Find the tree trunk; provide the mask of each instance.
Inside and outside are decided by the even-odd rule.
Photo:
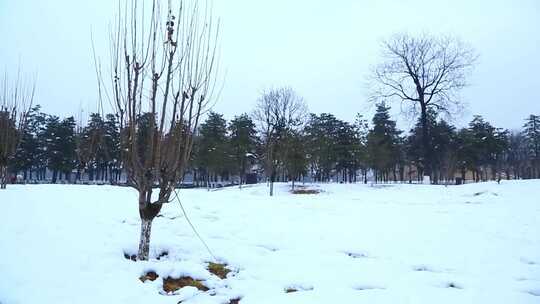
[[[275,176],[273,172],[272,173],[270,177],[270,184],[269,195],[272,196],[273,196],[274,188],[274,182]]]
[[[431,152],[430,154],[431,147],[430,145],[427,115],[427,108],[423,100],[423,94],[420,94],[422,99],[421,104],[421,114],[422,136],[423,155],[424,175],[429,176],[431,180],[432,175]]]
[[[150,240],[152,223],[152,219],[141,219],[141,226],[140,239],[138,253],[138,260],[148,260],[149,256],[149,252]]]
[[[7,185],[7,166],[1,166],[0,169],[0,189],[6,189]]]
[[[149,190],[145,190],[139,191],[139,213],[141,220],[141,229],[139,247],[137,258],[139,260],[148,260],[149,256],[149,251],[151,231],[152,222],[154,218],[158,215],[162,207],[162,203],[158,201],[158,202],[151,203],[152,191],[151,189]],[[161,198],[161,192],[160,195]]]

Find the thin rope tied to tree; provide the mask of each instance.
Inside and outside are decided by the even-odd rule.
[[[176,190],[175,188],[173,191],[175,195],[175,197],[179,204],[182,212],[186,220],[190,226],[197,237],[199,239],[206,249],[211,257],[212,257],[214,261],[212,262],[217,262],[219,261],[213,253],[209,246],[207,244],[201,236],[193,224],[188,216],[186,211],[180,199]]]

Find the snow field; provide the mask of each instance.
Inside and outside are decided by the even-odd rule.
[[[324,191],[316,195],[293,195],[288,192],[289,186],[281,183],[276,186],[276,196],[268,198],[266,185],[208,191],[202,189],[180,190],[179,194],[190,218],[219,261],[228,264],[232,272],[223,281],[205,269],[213,259],[186,222],[177,202],[168,203],[153,224],[150,262],[134,262],[123,257],[136,252],[139,233],[137,194],[133,189],[108,186],[44,185],[17,185],[0,192],[3,220],[0,226],[0,304],[34,303],[184,303],[225,303],[240,297],[240,303],[521,303],[540,303],[540,181],[503,181],[500,185],[493,183],[470,184],[461,186],[389,185],[384,186],[327,184],[309,186]],[[193,287],[186,287],[168,296],[162,289],[162,278],[187,275],[202,281],[211,290],[202,292]],[[142,283],[138,278],[148,271],[155,271],[159,276],[158,280]]]

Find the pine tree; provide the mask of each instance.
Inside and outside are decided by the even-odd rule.
[[[243,114],[232,119],[228,126],[228,130],[230,133],[230,151],[233,158],[236,169],[234,170],[240,179],[240,186],[245,182],[245,176],[248,164],[250,159],[253,159],[256,147],[258,141],[256,128],[254,123],[247,114]]]
[[[333,170],[334,170],[337,162],[337,155],[335,152],[340,122],[334,115],[327,113],[323,113],[319,115],[311,114],[307,125],[305,128],[307,148],[308,147],[307,151],[310,157],[310,162],[312,170],[315,174],[315,179],[318,181],[329,181]]]
[[[488,122],[484,120],[482,116],[476,115],[470,123],[469,126],[470,136],[470,152],[474,163],[473,168],[473,173],[476,181],[485,180],[489,179],[488,170],[491,170],[492,178],[494,178],[497,170],[497,164],[507,144],[507,138],[504,131],[494,127]]]
[[[51,116],[47,118],[47,123],[45,129],[45,133],[47,160],[48,167],[53,171],[52,181],[54,184],[63,172],[65,179],[69,181],[71,172],[75,167],[76,157],[75,126],[75,121],[73,117],[69,117],[61,121],[58,116]]]
[[[26,119],[26,123],[21,135],[21,139],[16,152],[13,163],[14,167],[13,172],[23,172],[23,178],[25,182],[33,178],[33,171],[37,171],[44,165],[44,152],[45,154],[42,138],[42,134],[46,119],[46,115],[40,112],[40,106],[36,104],[29,112]]]
[[[367,144],[369,156],[369,161],[371,166],[375,172],[375,180],[388,181],[389,179],[389,174],[396,164],[396,160],[399,152],[398,148],[399,136],[401,132],[396,127],[396,122],[390,119],[389,108],[383,102],[377,105],[376,112],[372,120],[373,128],[369,131],[367,139]]]
[[[210,112],[205,122],[201,124],[199,131],[199,136],[197,144],[197,152],[195,160],[196,163],[204,174],[208,186],[211,186],[210,182],[216,182],[219,176],[223,177],[227,173],[227,169],[230,167],[231,159],[229,151],[229,145],[227,135],[227,124],[222,115],[214,112]]]
[[[540,116],[531,114],[526,120],[526,122],[523,127],[524,128],[523,133],[527,142],[529,158],[531,163],[529,171],[530,171],[529,176],[532,178],[540,178]]]
[[[287,134],[283,144],[284,146],[283,164],[286,171],[289,180],[292,181],[292,190],[294,191],[295,186],[295,182],[300,180],[301,176],[306,174],[307,163],[308,159],[307,159],[305,151],[306,147],[305,142],[305,137],[300,131],[291,130]]]

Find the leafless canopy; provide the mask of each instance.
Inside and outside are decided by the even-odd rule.
[[[33,102],[35,87],[35,81],[31,82],[26,82],[23,78],[19,69],[17,76],[14,80],[10,80],[6,71],[0,84],[0,187],[5,188],[7,181],[7,169],[10,159],[15,152],[22,132],[26,122],[26,117]]]
[[[136,0],[120,0],[117,15],[110,38],[110,78],[105,82],[98,59],[96,62],[100,96],[109,101],[115,109],[120,121],[124,165],[131,185],[139,191],[139,211],[144,224],[138,258],[146,259],[148,254],[148,244],[142,244],[145,228],[149,237],[151,220],[158,214],[162,204],[168,201],[174,187],[181,180],[191,152],[193,134],[198,126],[200,117],[211,105],[217,67],[217,47],[219,24],[214,19],[209,5],[200,6],[197,1],[170,0],[165,5],[159,0],[148,1]],[[152,201],[152,192],[155,185],[160,189],[157,200]]]
[[[259,125],[259,131],[264,142],[265,150],[265,159],[266,173],[270,180],[270,195],[273,195],[273,184],[276,168],[278,164],[278,145],[281,138],[284,138],[285,133],[301,126],[306,119],[308,112],[305,102],[291,88],[285,87],[263,92],[259,99],[255,110],[253,116]]]
[[[438,37],[427,35],[416,37],[405,34],[398,34],[383,42],[383,62],[374,69],[374,87],[375,91],[372,97],[377,100],[384,99],[397,99],[406,102],[405,106],[412,111],[412,114],[417,114],[425,108],[433,108],[440,113],[451,115],[461,110],[462,106],[458,93],[461,89],[467,85],[467,77],[477,58],[473,49],[458,39],[447,36]]]

